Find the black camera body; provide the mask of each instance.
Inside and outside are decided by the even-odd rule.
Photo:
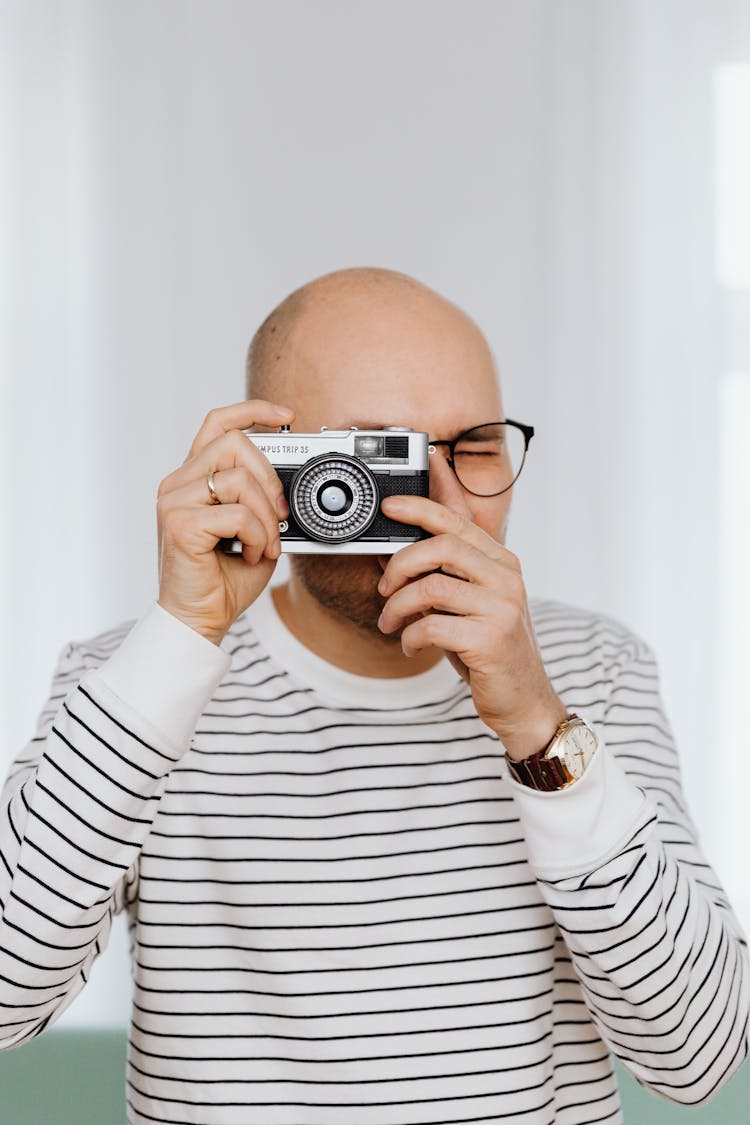
[[[294,434],[287,425],[272,433],[243,432],[271,462],[280,478],[291,513],[279,523],[282,553],[339,554],[392,554],[405,545],[429,536],[422,528],[389,519],[380,510],[380,501],[393,494],[429,496],[428,434],[393,425],[376,430],[359,430],[356,426],[344,431],[332,431],[323,426],[319,434]],[[219,546],[226,554],[242,554],[242,541],[222,539]]]

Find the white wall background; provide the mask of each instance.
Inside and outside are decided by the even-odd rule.
[[[727,787],[746,788],[723,770],[725,748],[716,735],[721,671],[718,380],[724,370],[749,370],[746,293],[728,294],[715,277],[713,73],[719,62],[750,60],[750,5],[740,0],[270,0],[14,0],[0,4],[0,274],[2,633],[0,773],[31,735],[61,646],[140,615],[156,594],[155,494],[159,480],[181,462],[207,409],[243,398],[243,356],[252,331],[281,296],[312,276],[345,265],[376,264],[408,271],[461,304],[482,325],[500,360],[508,412],[538,428],[515,503],[509,546],[521,556],[530,593],[559,597],[618,616],[647,638],[659,657],[668,709],[682,749],[685,786],[708,853],[750,924],[750,889],[742,882],[741,824],[721,816]],[[123,926],[65,1022],[125,1022],[130,992]]]

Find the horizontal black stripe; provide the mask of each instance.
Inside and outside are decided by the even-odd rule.
[[[495,961],[507,958],[516,958],[521,959],[549,952],[554,946],[548,944],[540,946],[533,946],[466,957],[452,957],[448,959],[426,960],[390,963],[383,965],[357,966],[356,973],[373,972],[383,973],[406,968],[420,968],[444,965],[456,965],[479,961]],[[202,974],[209,972],[219,972],[250,973],[260,975],[277,975],[285,977],[324,973],[329,974],[337,970],[321,966],[296,969],[272,969],[239,965],[229,970],[220,966],[200,967],[181,964],[169,966],[159,965],[150,965],[140,960],[136,960],[137,967],[154,973],[179,972]]]
[[[277,864],[288,863],[296,864],[303,863],[340,863],[369,861],[375,859],[395,859],[407,856],[454,852],[466,849],[482,849],[490,847],[498,850],[523,843],[521,836],[509,840],[473,841],[462,844],[448,844],[432,848],[420,848],[407,851],[359,856],[320,857],[300,856],[292,858],[286,857],[264,857],[256,856],[242,857],[210,856],[211,863],[273,863]],[[208,857],[192,855],[169,856],[157,853],[142,852],[142,857],[163,862],[198,862]]]
[[[411,1007],[376,1009],[351,1012],[306,1013],[288,1012],[282,1013],[223,1010],[201,1011],[178,1010],[174,1012],[146,1007],[134,999],[133,1006],[139,1011],[145,1014],[157,1015],[164,1018],[184,1018],[188,1017],[213,1019],[217,1017],[230,1018],[260,1018],[272,1020],[317,1020],[358,1019],[363,1016],[384,1015],[391,1017],[397,1015],[420,1015],[426,1012],[471,1009],[482,1007],[518,1003],[518,997],[502,997],[479,1001],[473,1001],[469,1004],[464,1003],[417,1005]],[[525,994],[522,999],[526,1001],[537,999],[551,995],[553,989],[549,988],[535,993]]]
[[[487,937],[503,937],[514,934],[540,932],[553,928],[554,922],[532,926],[505,928],[496,931],[462,934],[460,938],[453,935],[441,935],[374,943],[361,943],[336,946],[322,946],[302,947],[298,946],[270,947],[254,947],[220,944],[213,941],[205,945],[181,943],[176,945],[139,941],[140,948],[145,949],[180,950],[184,952],[200,949],[241,951],[245,953],[255,952],[260,953],[319,952],[340,952],[367,949],[449,942],[455,943],[475,940]]]
[[[252,820],[291,820],[303,822],[310,820],[326,820],[350,817],[362,818],[396,813],[400,814],[437,809],[453,809],[477,804],[484,810],[491,811],[493,805],[511,804],[513,797],[493,794],[443,802],[427,802],[417,805],[409,805],[399,804],[398,808],[377,806],[359,810],[348,810],[329,812],[315,812],[291,814],[279,811],[265,812],[261,810],[253,811]],[[160,819],[167,817],[226,818],[248,820],[248,811],[228,811],[202,808],[192,809],[160,809]],[[224,798],[232,795],[224,794]]]
[[[305,999],[322,996],[354,996],[382,992],[418,991],[425,988],[435,988],[435,982],[413,983],[402,985],[385,985],[366,988],[320,990],[295,993],[233,987],[228,989],[215,988],[180,988],[176,989],[149,987],[139,981],[139,992],[166,995],[243,995],[264,996],[288,999],[292,998]],[[484,978],[462,978],[458,981],[441,983],[440,988],[462,987],[479,984],[493,984],[537,977],[548,974],[553,970],[548,966],[524,973],[516,972],[505,976]]]
[[[528,880],[520,883],[483,885],[479,887],[468,887],[464,886],[450,890],[424,892],[384,898],[331,901],[321,901],[257,903],[234,903],[223,900],[176,900],[150,899],[143,895],[139,896],[139,902],[144,905],[161,905],[186,907],[203,906],[220,907],[230,909],[273,909],[282,908],[299,909],[303,907],[331,907],[379,905],[405,901],[412,901],[429,898],[434,899],[454,895],[466,895],[496,891],[516,890],[535,886],[534,882]],[[274,880],[268,885],[276,885]]]
[[[519,822],[517,817],[470,821],[428,826],[420,826],[407,828],[328,835],[289,835],[279,836],[259,835],[247,833],[233,835],[163,832],[153,829],[150,836],[176,840],[238,842],[259,841],[283,843],[298,842],[331,842],[356,839],[381,838],[419,833],[433,834],[444,831],[454,831],[463,827],[487,827],[507,824],[518,826]]]
[[[155,1058],[168,1059],[180,1062],[240,1062],[245,1063],[284,1062],[323,1066],[332,1063],[365,1063],[385,1061],[400,1061],[404,1059],[437,1057],[488,1052],[511,1051],[538,1045],[551,1037],[553,1031],[549,1030],[538,1037],[521,1041],[505,1046],[492,1044],[487,1046],[457,1048],[453,1046],[444,1050],[411,1052],[404,1051],[397,1054],[377,1055],[337,1056],[332,1059],[311,1058],[301,1059],[290,1056],[275,1056],[251,1055],[246,1056],[228,1055],[206,1056],[165,1054],[146,1050],[134,1043],[132,1048],[140,1055]]]
[[[346,1103],[314,1103],[295,1100],[287,1101],[262,1101],[254,1099],[251,1103],[212,1099],[210,1103],[184,1098],[177,1099],[160,1095],[158,1100],[192,1106],[209,1105],[214,1108],[253,1108],[266,1106],[281,1107],[292,1106],[347,1109],[352,1108],[360,1109],[384,1107],[394,1105],[402,1105],[423,1104],[438,1101],[442,1104],[479,1098],[489,1098],[502,1095],[527,1093],[543,1088],[552,1080],[550,1074],[539,1083],[491,1093],[476,1093],[428,1098],[401,1098],[397,1101],[358,1102]],[[143,1094],[129,1078],[128,1083],[136,1093]]]
[[[503,1028],[513,1028],[537,1022],[538,1016],[532,1014],[521,1018],[504,1018],[501,1026],[494,1020],[488,1023],[452,1026],[426,1030],[422,1028],[405,1030],[396,1028],[374,1032],[359,1032],[355,1035],[348,1033],[337,1035],[322,1035],[316,1030],[309,1035],[294,1035],[287,1033],[242,1033],[224,1031],[219,1035],[207,1035],[205,1030],[189,1033],[174,1029],[166,1030],[148,1030],[138,1023],[135,1017],[131,1021],[133,1029],[151,1038],[169,1038],[179,1040],[224,1041],[247,1040],[252,1039],[303,1042],[313,1044],[320,1042],[347,1041],[364,1039],[401,1038],[414,1036],[422,1040],[427,1033],[431,1036],[450,1035],[479,1030],[497,1030],[499,1025]],[[597,1038],[595,1042],[600,1045],[601,1040]]]

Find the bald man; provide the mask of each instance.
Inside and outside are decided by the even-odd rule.
[[[698,845],[686,807],[652,653],[619,622],[557,603],[527,598],[520,561],[503,545],[515,476],[495,363],[481,331],[461,310],[417,281],[391,271],[358,268],[325,275],[289,296],[261,325],[248,350],[246,401],[210,411],[184,460],[158,487],[159,595],[140,619],[64,648],[35,736],[18,756],[5,787],[0,834],[0,1045],[12,1048],[45,1030],[83,987],[118,910],[128,911],[135,976],[127,1080],[128,1121],[371,1125],[495,1121],[576,1124],[623,1121],[610,1053],[618,1055],[641,1082],[675,1102],[695,1104],[709,1099],[746,1057],[749,1004],[746,939]],[[429,435],[429,494],[382,501],[389,519],[422,528],[426,536],[390,554],[291,554],[288,581],[269,585],[282,550],[278,525],[290,512],[278,473],[242,430],[274,430],[285,423],[299,432],[401,425]],[[462,436],[492,425],[493,442],[471,446]],[[240,540],[240,556],[216,550],[225,537]],[[471,455],[486,459],[482,488]]]

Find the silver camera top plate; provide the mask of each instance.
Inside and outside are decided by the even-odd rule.
[[[379,467],[397,472],[402,468],[411,471],[428,469],[428,434],[403,427],[389,427],[377,430],[362,430],[352,427],[347,430],[330,430],[323,427],[319,433],[294,433],[285,427],[276,432],[267,433],[244,430],[245,434],[272,463],[290,466],[302,465],[312,457],[325,453],[355,456],[364,462],[376,473]]]

